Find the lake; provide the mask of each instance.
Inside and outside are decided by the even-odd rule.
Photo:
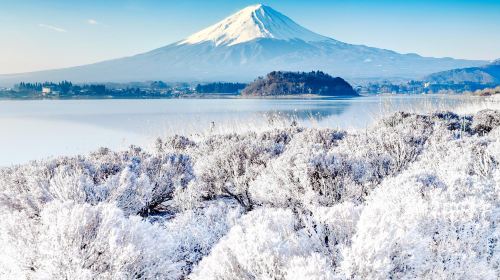
[[[452,109],[473,102],[473,98],[440,95],[420,96],[382,96],[351,98],[292,99],[139,99],[121,100],[117,99],[97,100],[44,100],[22,101],[6,100],[0,101],[0,166],[4,166],[61,155],[71,155],[90,152],[100,147],[109,147],[113,149],[124,149],[132,144],[150,148],[156,138],[176,134],[186,135],[210,131],[221,132],[240,131],[264,127],[268,124],[270,115],[293,116],[303,125],[347,129],[365,128],[380,116],[399,110],[422,111],[436,109]]]

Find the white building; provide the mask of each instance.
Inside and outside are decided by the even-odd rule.
[[[52,91],[53,90],[49,87],[42,87],[42,94],[45,95],[50,94]]]

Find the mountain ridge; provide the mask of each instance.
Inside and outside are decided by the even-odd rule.
[[[434,58],[424,57],[414,54],[401,54],[394,51],[350,44],[317,34],[301,26],[288,17],[269,7],[260,4],[250,6],[180,41],[137,55],[86,65],[27,73],[0,75],[0,83],[70,80],[74,82],[121,82],[155,80],[176,81],[250,81],[271,71],[307,71],[320,70],[335,76],[347,78],[385,78],[389,77],[418,78],[436,72],[456,68],[477,66],[487,63],[483,61],[473,61],[448,58]]]
[[[482,66],[476,67],[470,67],[453,69],[439,72],[431,74],[423,78],[423,80],[433,83],[452,83],[456,84],[465,83],[490,84],[500,84],[500,58],[488,64]]]

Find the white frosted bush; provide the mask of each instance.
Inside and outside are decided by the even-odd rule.
[[[242,211],[238,206],[219,202],[211,203],[202,209],[188,211],[164,222],[152,224],[138,216],[126,216],[121,209],[112,204],[102,203],[94,206],[87,204],[76,204],[72,202],[59,202],[55,201],[46,205],[40,214],[40,218],[35,220],[27,219],[15,212],[9,214],[9,218],[0,222],[1,230],[0,240],[3,245],[0,254],[0,278],[5,279],[27,278],[46,279],[65,279],[69,278],[90,279],[129,279],[133,278],[148,279],[178,279],[188,274],[193,264],[197,263],[230,228]]]
[[[203,259],[195,270],[191,279],[290,279],[299,275],[293,275],[297,267],[314,268],[310,275],[333,275],[333,268],[329,259],[325,254],[321,241],[309,236],[307,231],[298,229],[299,224],[292,211],[279,209],[259,209],[251,212],[243,217],[213,249],[209,256]],[[308,272],[302,271],[302,276]]]
[[[160,277],[168,279],[177,279],[180,275],[180,264],[173,262],[167,253],[171,253],[172,242],[158,226],[143,221],[138,217],[127,218],[120,209],[110,204],[100,204],[96,206],[71,202],[59,202],[55,201],[46,205],[40,213],[40,217],[38,221],[18,220],[16,224],[1,222],[2,230],[17,231],[23,236],[32,235],[29,239],[20,238],[24,243],[3,243],[3,249],[0,255],[0,274],[3,279],[15,279],[15,277],[41,279],[114,279],[135,278],[154,279]],[[6,261],[13,263],[15,267],[10,266]],[[15,261],[9,258],[16,257]],[[30,253],[24,254],[29,249]]]
[[[265,169],[270,159],[278,156],[282,153],[285,146],[296,133],[300,132],[300,129],[291,128],[284,130],[277,130],[266,132],[260,134],[252,133],[241,135],[227,135],[223,136],[217,135],[211,137],[199,145],[193,156],[197,160],[194,167],[197,178],[195,188],[207,198],[213,198],[219,196],[227,196],[234,199],[249,211],[254,207],[254,202],[249,193],[249,186],[259,173]]]
[[[491,110],[464,117],[447,111],[421,115],[399,112],[365,129],[348,133],[331,129],[303,128],[281,121],[279,128],[255,132],[198,135],[192,138],[177,136],[157,140],[152,154],[135,147],[123,152],[114,152],[104,148],[87,156],[64,157],[0,169],[0,279],[344,279],[500,279],[500,128],[496,122],[497,112]]]
[[[272,158],[268,163],[265,170],[263,170],[255,180],[250,183],[249,191],[251,196],[258,204],[282,207],[294,206],[316,202],[322,197],[326,196],[327,204],[332,204],[335,199],[327,196],[332,192],[338,191],[333,187],[329,188],[325,188],[324,178],[320,178],[321,160],[317,160],[339,143],[345,136],[344,132],[326,129],[322,130],[305,129],[300,133],[296,134],[279,157]],[[328,177],[332,173],[329,173],[324,177]]]
[[[483,134],[487,133],[496,128],[500,126],[500,111],[498,110],[493,110],[487,109],[485,110],[479,111],[475,116],[472,124],[472,128],[476,133]]]
[[[359,221],[352,243],[344,252],[345,258],[342,268],[348,278],[397,278],[412,279],[416,278],[443,279],[497,279],[499,275],[499,240],[500,232],[497,227],[500,219],[499,187],[494,175],[498,173],[497,163],[499,159],[497,149],[490,150],[489,146],[498,147],[499,138],[488,139],[466,138],[437,144],[422,154],[421,160],[414,163],[409,170],[396,178],[385,181],[368,199]]]
[[[443,190],[439,185],[422,192],[423,184],[410,180],[402,180],[390,181],[375,191],[363,211],[350,247],[344,251],[345,258],[342,267],[348,278],[380,278],[413,279],[417,278],[442,279],[496,279],[498,275],[498,239],[499,233],[496,224],[498,220],[498,204],[479,198],[458,196],[451,191]]]
[[[169,154],[153,156],[134,147],[131,151],[116,153],[105,149],[86,157],[78,157],[74,158],[64,157],[46,162],[33,162],[26,165],[13,167],[0,170],[1,181],[0,182],[0,206],[25,211],[28,216],[38,215],[44,204],[54,200],[63,201],[70,200],[80,203],[116,202],[127,214],[145,214],[159,204],[171,198],[176,188],[184,188],[193,177],[190,158],[181,154]]]
[[[129,279],[133,278],[154,279],[160,278],[171,279],[177,279],[181,275],[179,267],[182,263],[175,262],[175,252],[171,248],[176,246],[170,238],[159,226],[143,221],[138,217],[125,217],[122,211],[112,205],[101,204],[97,206],[92,206],[83,204],[75,205],[71,203],[61,204],[56,202],[47,206],[42,212],[40,230],[40,236],[38,240],[39,252],[39,267],[35,267],[35,277],[54,279],[67,279],[77,275],[85,279]]]
[[[421,154],[433,131],[433,123],[429,117],[402,113],[398,113],[373,127],[363,133],[349,135],[339,132],[329,131],[326,137],[317,131],[305,131],[295,136],[281,156],[272,159],[267,166],[250,185],[250,193],[255,200],[265,204],[282,207],[288,205],[315,204],[330,206],[342,201],[363,202],[365,196],[386,177],[401,172]],[[317,141],[327,139],[329,141]]]
[[[1,210],[0,215],[0,278],[5,279],[29,279],[37,265],[38,259],[38,249],[35,245],[40,233],[38,229],[37,221],[27,218],[26,214],[18,211]]]
[[[177,215],[174,218],[166,220],[162,224],[170,239],[174,242],[176,254],[176,260],[184,264],[182,268],[183,276],[190,273],[193,265],[198,263],[203,257],[209,254],[213,246],[227,233],[240,217],[244,209],[233,202],[223,200],[206,203],[203,208],[188,210]]]

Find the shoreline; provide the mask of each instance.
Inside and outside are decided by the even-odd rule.
[[[0,95],[0,101],[4,100],[15,101],[17,100],[22,101],[45,100],[108,100],[115,99],[130,100],[165,99],[313,99],[336,98],[351,98],[362,97],[366,95],[348,96],[332,96],[311,94],[289,95],[261,96],[246,96],[230,94],[204,94],[202,95],[180,96],[166,96],[162,97],[158,96],[151,97],[139,96],[135,97],[131,96],[122,97],[114,96],[86,96],[64,97],[2,97]]]
[[[56,100],[153,100],[176,99],[230,99],[241,100],[245,99],[264,100],[288,100],[297,99],[306,100],[329,99],[341,99],[345,98],[349,99],[363,97],[404,97],[427,96],[443,96],[466,97],[488,98],[494,97],[500,94],[486,95],[464,94],[455,93],[451,94],[442,94],[438,93],[428,94],[388,94],[383,93],[379,94],[362,94],[355,96],[333,96],[310,94],[288,95],[258,96],[246,96],[231,94],[209,94],[185,96],[154,96],[150,97],[146,96],[136,96],[138,97],[128,96],[121,97],[115,96],[85,96],[63,97],[14,97],[16,98],[8,97],[4,97],[0,96],[0,101],[33,101]]]

